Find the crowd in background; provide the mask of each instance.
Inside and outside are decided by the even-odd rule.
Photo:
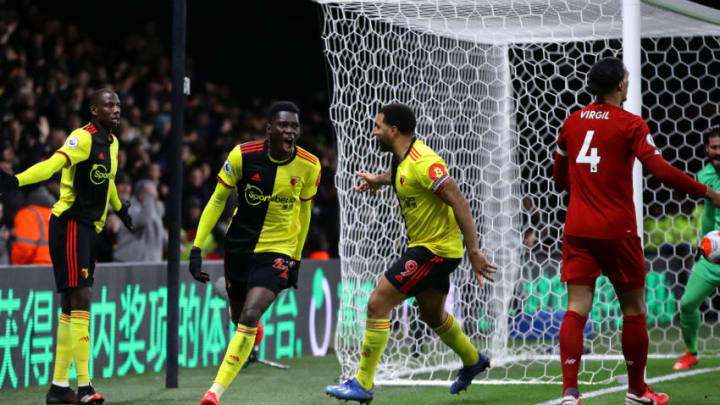
[[[118,93],[122,105],[121,122],[115,133],[120,142],[116,182],[121,199],[132,201],[131,215],[137,225],[134,233],[129,233],[112,213],[108,216],[98,249],[100,261],[162,260],[166,256],[167,232],[166,201],[175,198],[182,198],[182,237],[183,253],[193,240],[200,215],[216,184],[215,177],[229,152],[236,144],[264,138],[264,110],[273,100],[235,93],[226,84],[193,80],[191,95],[187,97],[182,153],[184,165],[182,196],[170,195],[168,171],[171,111],[171,70],[168,47],[159,40],[154,23],[148,22],[142,32],[128,32],[126,38],[113,49],[97,47],[90,34],[77,25],[64,23],[56,18],[44,16],[29,2],[24,8],[0,7],[0,152],[0,169],[16,174],[53,154],[64,142],[69,132],[89,122],[89,94],[96,88],[109,87]],[[295,102],[301,107],[302,132],[299,144],[319,157],[322,164],[322,181],[316,197],[305,253],[319,258],[337,255],[339,232],[339,209],[334,184],[337,156],[332,128],[328,115],[326,93],[319,91]],[[25,207],[48,207],[58,198],[59,175],[47,182],[3,198],[4,206],[0,205],[0,264],[21,255],[12,251],[18,241],[15,217]],[[232,197],[204,251],[210,258],[221,258],[224,230],[232,214],[234,203]],[[187,76],[194,77],[193,63],[190,58]]]

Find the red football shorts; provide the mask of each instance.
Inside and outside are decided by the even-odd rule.
[[[565,235],[563,235],[563,263],[561,273],[561,281],[566,282],[571,285],[589,285],[594,286],[596,278],[602,274],[609,278],[617,292],[623,292],[645,287],[646,274],[645,263],[640,237],[636,236],[620,239],[596,239]]]

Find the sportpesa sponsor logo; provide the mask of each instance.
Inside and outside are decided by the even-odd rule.
[[[293,204],[296,198],[292,197],[282,197],[269,195],[265,195],[262,190],[258,187],[247,183],[244,193],[246,201],[248,204],[253,206],[258,205],[264,202],[273,202],[283,204]]]
[[[97,185],[101,185],[108,179],[113,179],[116,177],[112,173],[108,173],[107,169],[104,165],[98,164],[94,164],[90,172],[90,180],[93,184]]]

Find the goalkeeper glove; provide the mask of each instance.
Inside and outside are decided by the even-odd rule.
[[[122,203],[122,208],[116,213],[128,230],[134,231],[134,227],[133,223],[132,218],[129,214],[129,208],[131,204],[128,200]]]
[[[209,281],[209,275],[206,273],[201,271],[202,263],[202,252],[201,248],[196,247],[192,247],[189,260],[189,270],[194,279],[202,283]]]
[[[0,169],[0,195],[4,195],[12,192],[18,189],[19,185],[17,177],[6,172]]]

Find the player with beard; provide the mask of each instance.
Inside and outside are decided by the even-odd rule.
[[[321,166],[317,157],[295,144],[300,134],[299,108],[292,102],[280,101],[271,105],[267,111],[266,140],[241,144],[232,149],[217,178],[218,184],[202,214],[190,257],[189,270],[194,278],[203,283],[209,280],[209,275],[201,271],[202,255],[201,249],[207,236],[215,226],[233,189],[238,189],[238,205],[226,234],[225,280],[230,304],[230,317],[237,326],[214,382],[199,403],[206,405],[217,405],[221,397],[248,358],[256,340],[259,320],[281,291],[292,286],[296,287],[300,260],[310,222],[312,202],[319,184]]]
[[[563,261],[560,280],[567,283],[568,293],[567,308],[559,332],[560,355],[563,378],[563,405],[582,405],[577,381],[583,348],[583,330],[592,306],[597,276],[603,274],[609,278],[617,295],[623,315],[621,344],[627,367],[629,387],[624,404],[666,405],[670,397],[666,394],[654,392],[645,382],[644,375],[648,351],[645,294],[646,269],[641,241],[637,232],[632,181],[632,170],[635,157],[658,179],[674,189],[698,198],[705,196],[713,205],[720,206],[720,194],[707,185],[701,184],[667,163],[653,143],[649,128],[643,119],[622,109],[629,83],[628,72],[619,58],[606,58],[597,62],[588,73],[588,88],[597,97],[593,103],[571,114],[566,120],[558,137],[553,176],[556,183],[570,194],[563,236]]]
[[[683,295],[681,299],[680,320],[683,339],[686,345],[686,352],[673,366],[673,370],[686,370],[698,364],[699,358],[697,341],[701,318],[699,309],[701,304],[720,286],[720,265],[711,263],[703,257],[694,265]],[[720,189],[720,177],[718,173],[720,169],[720,127],[715,127],[702,134],[706,153],[710,161],[698,174],[698,181],[714,189]],[[704,206],[701,226],[702,236],[711,231],[720,229],[720,211],[706,199]]]
[[[451,176],[443,159],[415,136],[416,118],[411,108],[403,104],[391,104],[381,108],[375,120],[374,134],[382,151],[391,152],[393,159],[390,171],[380,175],[356,173],[364,182],[354,190],[361,193],[369,190],[374,194],[381,186],[392,185],[399,202],[408,237],[408,249],[386,272],[372,293],[368,303],[366,328],[362,346],[358,373],[343,384],[326,387],[326,394],[341,399],[370,403],[374,394],[373,380],[376,369],[389,338],[391,310],[411,296],[417,299],[421,319],[435,331],[443,342],[459,356],[463,365],[450,389],[452,395],[468,388],[475,376],[490,366],[489,359],[473,347],[458,321],[444,309],[450,284],[449,277],[462,260],[464,241],[472,269],[481,287],[485,278],[491,281],[497,267],[489,262],[479,250],[476,230],[468,202]]]
[[[49,244],[57,290],[61,295],[61,311],[58,329],[53,381],[45,399],[47,404],[101,404],[105,400],[103,396],[95,392],[89,377],[89,364],[90,348],[89,333],[91,290],[93,284],[96,256],[95,244],[97,236],[103,229],[109,203],[125,224],[132,231],[132,220],[128,214],[129,202],[122,203],[118,197],[114,179],[117,169],[118,140],[112,132],[119,123],[120,115],[120,103],[117,93],[105,88],[94,91],[90,97],[90,110],[92,117],[90,123],[73,131],[68,137],[64,145],[50,158],[34,165],[14,177],[0,170],[0,194],[28,185],[47,180],[56,172],[62,168],[60,199],[53,205],[49,226]],[[73,359],[76,366],[78,382],[77,396],[69,386],[69,371]]]

